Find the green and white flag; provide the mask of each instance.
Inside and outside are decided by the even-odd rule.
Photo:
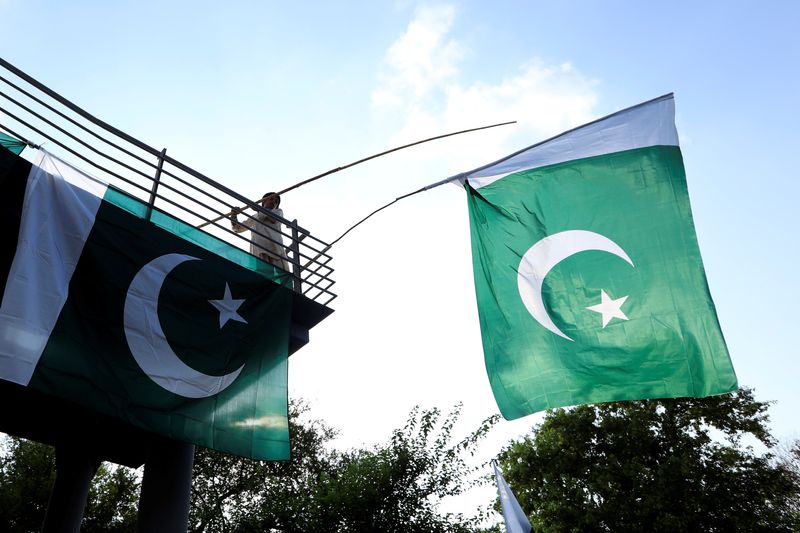
[[[0,147],[0,215],[3,227],[0,255],[0,283],[3,289],[0,311],[0,377],[119,418],[165,436],[256,459],[288,459],[287,364],[292,295],[286,284],[288,275],[231,246],[156,211],[151,222],[141,217],[145,205],[45,153],[34,165]]]
[[[681,153],[674,121],[674,100],[670,94],[567,132],[463,176],[468,195],[475,284],[487,372],[499,409],[508,420],[557,406],[660,397],[709,396],[737,389],[737,381],[708,289],[692,219]]]

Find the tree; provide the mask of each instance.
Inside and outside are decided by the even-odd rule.
[[[45,516],[50,490],[55,479],[55,456],[52,448],[32,441],[10,437],[3,437],[3,454],[0,458],[0,530],[12,532],[31,532],[40,530]]]
[[[281,462],[253,461],[204,448],[197,448],[194,463],[189,528],[193,532],[219,532],[241,530],[243,524],[259,520],[272,523],[264,531],[282,524],[294,523],[309,498],[308,488],[315,479],[330,469],[330,459],[326,447],[338,432],[318,419],[306,420],[309,407],[303,401],[291,401],[289,408],[289,426],[292,455],[290,460]]]
[[[108,463],[102,463],[91,483],[81,528],[82,533],[106,532],[113,533],[135,532],[136,525],[140,485],[139,477],[132,469],[125,467]]]
[[[322,421],[310,418],[307,404],[292,401],[288,414],[293,456],[285,462],[258,462],[198,447],[194,463],[189,530],[195,532],[242,532],[246,531],[344,533],[374,532],[436,533],[443,532],[465,533],[475,531],[479,518],[439,511],[440,500],[462,493],[476,482],[476,469],[469,459],[498,418],[492,416],[461,440],[453,436],[460,412],[460,406],[445,416],[437,409],[412,411],[403,427],[394,431],[386,442],[376,446],[342,451],[330,446],[337,432]],[[24,532],[40,530],[55,475],[55,459],[52,447],[8,436],[0,460],[0,531]],[[134,531],[139,488],[139,477],[130,469],[103,464],[93,479],[81,531]]]
[[[54,449],[50,446],[19,438],[7,436],[3,440],[3,452],[0,458],[0,530],[11,532],[36,532],[40,530],[44,520],[51,490],[56,474]],[[138,479],[131,469],[102,463],[91,483],[81,530],[86,533],[99,532],[119,532],[134,531],[139,488]]]
[[[336,434],[320,421],[299,423],[300,415],[307,411],[307,407],[294,408],[290,416],[293,445],[293,459],[284,463],[262,463],[235,458],[207,450],[199,451],[196,462],[190,531],[262,531],[339,533],[372,532],[472,532],[476,519],[458,514],[442,514],[437,507],[442,498],[458,494],[471,486],[470,477],[474,472],[467,459],[497,419],[491,416],[464,439],[454,440],[453,430],[459,415],[458,407],[444,418],[438,409],[412,411],[404,427],[394,431],[388,442],[374,447],[343,451],[330,450],[325,446]]]
[[[777,454],[779,464],[786,470],[796,486],[800,487],[800,440],[795,440],[790,443],[782,443],[779,447]],[[795,515],[800,516],[800,498],[795,498],[792,503],[792,511]]]
[[[704,399],[667,399],[609,403],[549,411],[544,420],[530,435],[510,444],[498,457],[502,470],[537,532],[576,531],[797,531],[800,525],[797,509],[800,486],[785,463],[777,461],[770,450],[776,445],[767,427],[768,403],[756,401],[750,388]],[[760,442],[768,451],[760,456],[744,441]]]
[[[459,494],[471,486],[470,477],[476,469],[468,465],[466,457],[474,452],[477,444],[496,421],[495,417],[488,419],[463,440],[453,442],[453,429],[459,415],[459,407],[442,419],[438,409],[412,411],[404,427],[394,431],[388,443],[368,449],[361,449],[335,455],[332,462],[334,468],[313,485],[313,497],[317,503],[315,511],[309,518],[303,531],[356,532],[405,532],[409,533],[468,532],[473,530],[476,520],[455,513],[439,514],[438,505],[443,498]]]

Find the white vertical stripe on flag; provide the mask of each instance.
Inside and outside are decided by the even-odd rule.
[[[86,175],[62,161],[42,151],[38,161],[32,167],[25,189],[17,248],[8,276],[0,308],[0,378],[26,386],[31,378],[67,298],[70,281],[107,188],[106,184]]]
[[[486,167],[465,176],[472,187],[476,189],[486,186],[507,175],[525,170],[552,165],[568,161],[651,146],[679,146],[678,134],[674,122],[675,106],[673,94],[669,94],[651,101],[631,107],[564,133],[534,146],[498,163]]]

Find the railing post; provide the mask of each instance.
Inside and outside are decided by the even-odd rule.
[[[151,190],[149,201],[148,200],[145,216],[145,220],[150,220],[154,204],[156,197],[157,189],[159,185],[161,175],[166,152],[166,147],[161,152],[158,159],[158,163]]]
[[[302,284],[300,260],[299,243],[300,243],[298,230],[297,219],[292,221],[292,239],[291,248],[293,260],[292,264],[293,284],[293,288],[295,292],[300,293],[302,292]]]

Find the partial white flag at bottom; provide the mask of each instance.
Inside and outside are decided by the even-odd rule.
[[[507,533],[530,533],[531,529],[531,525],[510,488],[506,482],[496,463],[493,464],[500,499],[501,507]]]

